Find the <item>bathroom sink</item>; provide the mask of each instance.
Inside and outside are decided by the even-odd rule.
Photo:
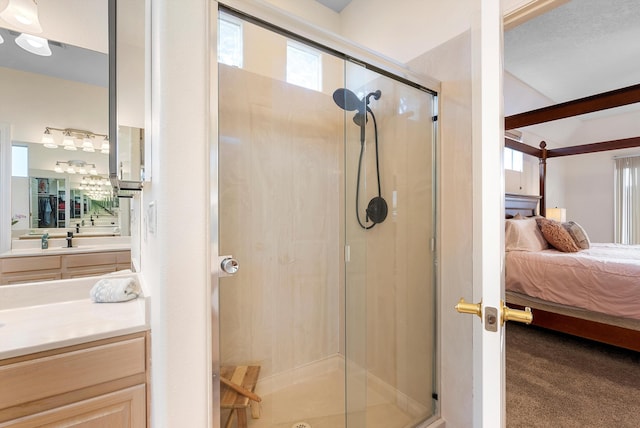
[[[80,252],[90,250],[96,247],[94,246],[82,245],[78,246],[68,247],[65,246],[61,247],[50,247],[49,250],[51,253],[52,251],[59,252]]]

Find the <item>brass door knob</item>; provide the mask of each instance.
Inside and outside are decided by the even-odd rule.
[[[502,306],[502,326],[507,321],[514,321],[529,324],[533,321],[533,315],[530,307],[525,307],[525,309],[521,310],[510,308],[503,303]]]
[[[460,313],[474,314],[482,318],[482,302],[476,304],[470,303],[465,302],[464,298],[460,298],[459,302],[456,304],[455,309]]]

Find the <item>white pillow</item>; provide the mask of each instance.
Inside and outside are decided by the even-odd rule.
[[[535,218],[526,218],[524,219],[509,219],[505,220],[505,251],[539,251],[549,248],[548,244],[538,226]]]

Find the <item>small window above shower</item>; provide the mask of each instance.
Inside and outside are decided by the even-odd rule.
[[[237,18],[221,12],[218,19],[218,62],[232,66],[243,68],[243,30],[242,21]]]
[[[317,91],[322,91],[322,60],[321,53],[317,50],[305,45],[289,40],[287,44],[286,81],[289,83]]]

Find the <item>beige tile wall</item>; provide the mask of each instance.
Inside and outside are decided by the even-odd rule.
[[[369,369],[369,373],[426,406],[431,398],[434,310],[432,281],[433,273],[429,240],[433,236],[432,211],[432,180],[431,111],[424,106],[410,104],[400,117],[397,110],[401,98],[410,99],[416,90],[382,79],[370,83],[383,91],[383,98],[370,104],[378,119],[383,195],[390,206],[387,221],[364,233],[355,222],[355,182],[359,149],[359,128],[351,121],[352,113],[347,113],[347,126],[343,129],[344,114],[327,95],[221,65],[220,106],[220,252],[235,255],[242,266],[237,276],[221,280],[221,338],[223,364],[262,364],[262,376],[280,373],[339,353],[344,354],[345,333],[349,344],[346,349],[347,358]],[[376,191],[373,122],[367,128],[367,150],[361,186],[361,213]],[[351,253],[345,290],[343,254],[345,221]],[[392,203],[394,189],[398,197],[394,215]],[[342,140],[347,132],[346,161]]]

